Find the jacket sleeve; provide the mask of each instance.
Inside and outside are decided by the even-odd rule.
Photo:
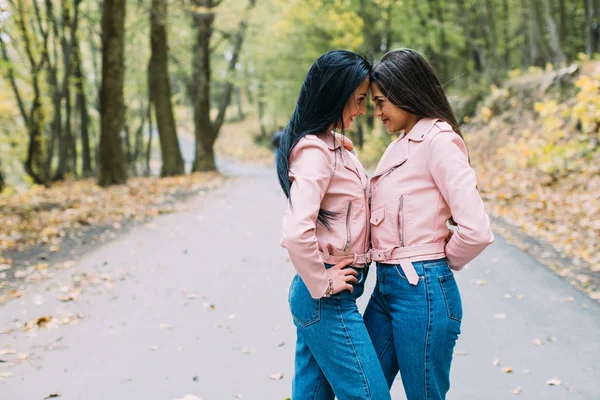
[[[495,240],[491,231],[490,220],[484,209],[484,205],[476,186],[476,175],[469,163],[466,145],[460,136],[454,132],[441,131],[430,142],[428,162],[429,169],[435,183],[449,207],[453,218],[457,225],[457,229],[445,247],[448,263],[453,270],[460,270],[478,255],[490,244]]]
[[[324,264],[319,253],[316,231],[317,219],[322,202],[332,177],[333,169],[331,162],[330,152],[324,143],[319,144],[320,140],[302,139],[294,148],[290,162],[290,171],[289,175],[292,182],[287,209],[283,217],[281,245],[288,250],[291,262],[307,287],[313,298],[321,298],[328,287],[328,278]]]

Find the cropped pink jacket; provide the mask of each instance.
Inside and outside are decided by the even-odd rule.
[[[372,245],[371,260],[389,264],[400,264],[409,281],[414,284],[419,281],[411,261],[433,260],[447,257],[449,265],[453,270],[459,270],[495,240],[490,228],[490,220],[484,209],[484,205],[476,186],[476,175],[469,163],[466,145],[460,136],[454,132],[449,124],[437,119],[423,118],[414,126],[412,130],[389,145],[381,159],[370,182],[371,194],[371,237]],[[452,216],[458,227],[450,240],[446,243],[449,232],[447,222]]]
[[[291,183],[290,199],[283,218],[281,245],[288,250],[291,261],[313,298],[321,298],[328,287],[328,280],[324,263],[334,264],[345,259],[352,259],[354,267],[363,267],[369,260],[369,217],[368,194],[369,182],[363,167],[354,154],[348,152],[331,133],[320,135],[307,135],[298,142],[291,153],[289,161],[289,176]],[[320,209],[335,213],[329,228],[316,221]]]

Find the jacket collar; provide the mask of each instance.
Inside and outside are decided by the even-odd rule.
[[[343,145],[337,140],[338,139],[334,136],[333,131],[328,134],[323,134],[322,138],[330,150],[334,151]]]
[[[424,139],[434,126],[440,119],[432,118],[425,117],[420,119],[410,132],[405,136],[412,141],[420,142],[424,140]]]

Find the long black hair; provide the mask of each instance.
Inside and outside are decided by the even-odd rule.
[[[310,68],[301,89],[294,112],[283,132],[280,141],[279,154],[277,160],[277,172],[280,185],[284,193],[289,200],[291,185],[288,175],[289,171],[289,157],[294,147],[300,139],[309,134],[323,134],[343,124],[342,115],[347,102],[350,97],[356,89],[369,75],[371,71],[371,64],[365,57],[349,51],[335,50],[326,53],[319,57]],[[328,219],[335,217],[334,213],[320,209],[318,221],[328,227]]]
[[[446,122],[462,137],[459,125],[441,84],[433,69],[421,55],[412,49],[405,48],[387,52],[373,68],[371,78],[389,101],[396,106],[409,113],[422,117],[438,118]]]

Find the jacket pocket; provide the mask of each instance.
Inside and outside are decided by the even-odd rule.
[[[405,209],[406,195],[401,195],[399,199],[398,218],[398,232],[400,247],[404,247],[406,240],[406,232],[405,213]]]
[[[371,213],[370,223],[375,226],[377,226],[381,224],[385,217],[385,207],[381,207]]]
[[[463,314],[462,303],[458,287],[455,280],[453,272],[449,274],[440,276],[439,277],[440,284],[444,296],[444,300],[446,305],[448,316],[451,319],[461,322]]]
[[[289,301],[290,310],[295,324],[299,327],[306,327],[319,321],[320,319],[321,300],[312,298],[306,286],[300,277],[297,274],[290,285]]]
[[[352,238],[351,225],[352,201],[348,205],[346,215],[346,240],[345,244],[343,248],[344,253],[348,253],[350,246]]]

